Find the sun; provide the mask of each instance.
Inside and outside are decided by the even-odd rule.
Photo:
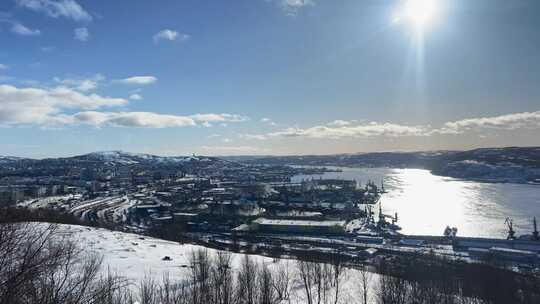
[[[437,14],[438,10],[438,0],[406,0],[400,8],[398,13],[394,18],[394,22],[408,22],[412,24],[417,30],[422,30],[428,26],[435,18]]]

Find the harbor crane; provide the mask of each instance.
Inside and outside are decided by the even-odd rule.
[[[538,228],[537,230],[537,224],[536,217],[534,217],[533,220],[533,228],[534,226],[533,235],[533,239],[537,241],[540,240]]]
[[[390,215],[387,215],[382,212],[382,204],[380,200],[379,202],[379,223],[383,224],[386,223],[386,218],[388,218],[391,220],[391,224],[394,225],[397,223],[398,219],[398,214],[399,213],[395,212],[394,216]]]
[[[507,217],[505,221],[505,223],[507,226],[508,230],[508,234],[507,239],[510,240],[514,240],[515,238],[515,232],[513,228],[513,221],[512,219]]]

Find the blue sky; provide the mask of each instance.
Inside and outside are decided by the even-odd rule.
[[[36,157],[60,156],[105,150],[122,150],[166,155],[201,154],[219,155],[238,154],[316,154],[406,150],[463,149],[491,146],[540,145],[540,88],[538,84],[540,72],[540,4],[536,1],[474,0],[357,0],[331,1],[327,0],[161,1],[4,0],[0,5],[0,154]],[[403,13],[411,2],[429,3],[434,11],[429,22],[419,28]]]

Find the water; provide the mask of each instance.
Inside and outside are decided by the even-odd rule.
[[[301,175],[293,177],[294,181],[313,178],[330,178],[353,179],[365,184],[369,179],[378,184],[384,179],[385,189],[389,192],[382,195],[381,199],[384,213],[391,214],[398,212],[399,219],[398,224],[403,228],[402,232],[407,234],[428,235],[442,235],[445,226],[458,227],[458,236],[491,237],[506,237],[507,233],[505,220],[508,216],[514,220],[514,228],[518,234],[528,234],[532,232],[532,219],[534,215],[540,220],[540,185],[485,183],[461,180],[433,175],[428,170],[414,169],[366,168],[340,168],[344,172],[331,172],[320,175]]]

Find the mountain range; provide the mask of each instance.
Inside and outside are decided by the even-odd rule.
[[[40,160],[8,156],[0,156],[0,167],[21,165],[26,164],[43,165],[49,163],[75,164],[80,163],[102,163],[108,165],[157,165],[161,166],[178,165],[188,162],[227,162],[232,161],[258,165],[294,165],[317,166],[366,167],[419,168],[431,170],[433,174],[464,179],[471,179],[492,182],[540,183],[540,147],[506,147],[504,148],[484,148],[465,151],[432,151],[410,152],[384,152],[328,155],[265,156],[221,157],[195,156],[158,156],[149,154],[133,153],[118,151],[111,151],[95,152],[76,156],[61,158],[49,158]]]

